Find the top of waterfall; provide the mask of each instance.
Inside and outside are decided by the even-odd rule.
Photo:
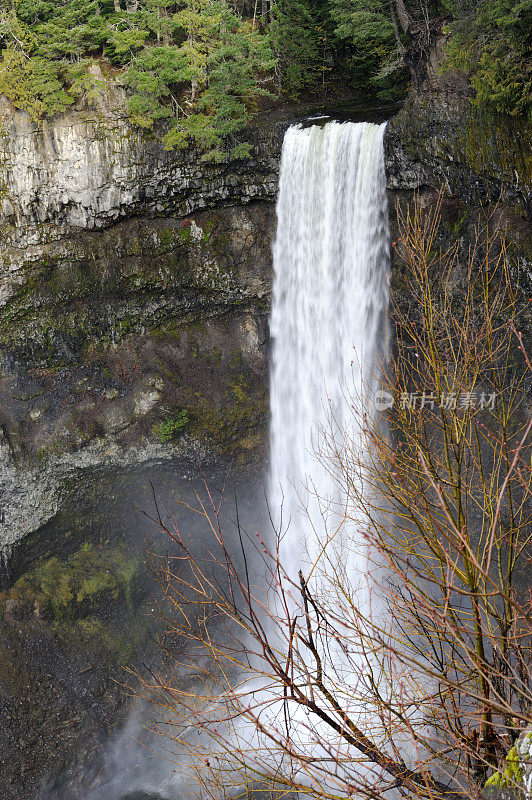
[[[311,115],[294,121],[304,127],[317,124],[324,125],[331,121],[342,122],[370,122],[379,124],[388,121],[391,117],[395,115],[401,106],[400,103],[375,104],[375,102],[368,103],[362,100],[355,105],[352,101],[330,108],[318,110]]]

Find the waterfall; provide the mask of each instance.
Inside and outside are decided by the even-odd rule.
[[[282,510],[282,525],[286,530],[281,545],[281,560],[292,570],[315,558],[327,528],[340,521],[349,501],[344,489],[319,456],[324,437],[333,436],[336,447],[357,459],[357,431],[353,423],[353,402],[361,413],[372,413],[373,392],[378,388],[378,360],[384,349],[388,295],[389,248],[383,145],[384,124],[330,122],[322,126],[292,127],[286,133],[282,155],[277,209],[278,229],[273,251],[275,272],[271,321],[273,360],[271,372],[271,467],[269,501],[275,517]],[[344,565],[353,573],[364,571],[363,555],[351,556],[353,563]],[[343,525],[334,545],[341,554],[343,537],[354,534]],[[348,547],[346,553],[355,554],[356,548]]]
[[[349,499],[340,484],[315,454],[326,431],[332,431],[337,448],[347,447],[353,457],[362,449],[353,420],[353,404],[367,402],[370,418],[373,410],[372,397],[379,384],[378,359],[385,350],[389,250],[383,148],[384,125],[333,122],[320,126],[289,128],[284,140],[277,207],[278,227],[274,248],[275,271],[271,325],[273,356],[271,376],[271,467],[269,501],[274,518],[282,508],[284,535],[280,557],[290,575],[316,557],[325,528],[342,513]],[[288,711],[277,681],[261,675],[261,663],[243,680],[240,690],[260,712],[262,725],[272,730],[290,713],[290,734],[293,751],[314,756],[322,767],[330,757],[329,747],[349,761],[349,748],[340,737],[334,742],[329,728],[313,718],[310,728],[302,709],[292,703]],[[118,779],[122,789],[158,790],[169,797],[184,796],[189,779],[194,789],[194,773],[184,752],[177,776],[172,764],[166,769],[141,758],[135,750],[129,760],[133,774],[130,780]],[[235,714],[233,731],[228,735],[236,749],[247,752],[259,775],[266,764],[274,774],[288,760],[284,753],[276,753],[268,737],[244,716]],[[358,527],[352,524],[340,526],[342,531],[333,543],[352,579],[365,574],[365,557],[351,545]],[[323,664],[338,676],[343,671],[342,654],[329,642]],[[347,711],[351,702],[359,713],[356,690],[342,698]],[[354,689],[357,676],[341,674],[342,687]],[[301,779],[311,784],[313,773],[326,782],[319,766]],[[124,761],[124,736],[116,745],[117,759]],[[282,625],[271,632],[273,641],[283,642]],[[218,702],[212,702],[213,726],[218,718]],[[191,725],[191,734],[197,742],[198,731]],[[227,767],[227,782],[234,777]]]

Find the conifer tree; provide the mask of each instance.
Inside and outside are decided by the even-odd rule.
[[[309,0],[277,0],[272,10],[271,30],[272,44],[278,63],[278,72],[281,84],[288,93],[294,95],[314,83],[320,70],[318,36],[319,38],[319,24],[316,12]]]
[[[532,105],[532,62],[530,58],[530,31],[532,27],[532,0],[477,0],[473,5],[462,0],[0,0],[0,89],[17,108],[24,109],[36,120],[67,110],[78,97],[92,103],[102,85],[91,66],[100,59],[122,70],[130,91],[129,106],[132,121],[147,128],[165,119],[167,147],[182,146],[193,139],[215,159],[247,152],[234,136],[244,127],[259,97],[273,88],[274,69],[279,89],[293,97],[324,85],[329,76],[361,89],[376,88],[384,98],[405,90],[407,77],[403,57],[412,37],[429,30],[431,17],[447,13],[447,66],[469,73],[478,105],[513,115],[527,115]]]

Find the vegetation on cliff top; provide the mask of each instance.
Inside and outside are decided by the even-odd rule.
[[[81,95],[90,103],[102,91],[110,75],[121,81],[129,89],[129,112],[134,123],[150,129],[157,120],[166,120],[164,143],[168,148],[182,147],[194,140],[210,160],[247,156],[250,147],[236,137],[262,99],[285,93],[291,96],[323,86],[333,77],[354,86],[376,89],[384,99],[396,96],[406,89],[405,55],[410,45],[425,51],[434,30],[443,26],[448,35],[447,67],[465,69],[470,75],[478,103],[504,113],[527,114],[530,110],[532,79],[530,55],[532,0],[478,0],[472,4],[457,0],[327,0],[232,0],[4,0],[0,0],[0,90],[19,108],[26,109],[35,120],[67,110]]]

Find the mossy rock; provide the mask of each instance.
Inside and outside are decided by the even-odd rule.
[[[190,432],[201,441],[205,441],[209,445],[225,456],[231,456],[239,449],[243,441],[249,443],[250,437],[256,435],[257,429],[261,429],[265,424],[268,412],[268,401],[266,388],[261,385],[254,385],[251,379],[241,375],[234,380],[229,382],[228,387],[218,401],[214,402],[197,393],[190,405]]]
[[[493,798],[493,800],[519,800],[524,799],[525,795],[524,791],[519,788],[523,783],[523,778],[524,774],[520,764],[516,746],[513,746],[507,755],[505,761],[501,770],[497,770],[490,776],[486,782],[483,793],[486,798]]]
[[[140,568],[140,560],[127,554],[125,550],[119,547],[109,549],[85,543],[63,561],[55,556],[42,562],[19,578],[4,596],[4,613],[25,617],[30,613],[50,617],[58,622],[85,617],[91,612],[107,605],[111,602],[122,602],[132,610],[135,584]]]
[[[131,556],[124,547],[105,547],[86,542],[80,548],[64,559],[55,556],[42,561],[20,577],[8,591],[0,595],[0,615],[8,620],[14,618],[22,622],[29,619],[40,620],[71,647],[103,650],[111,660],[127,663],[139,652],[152,624],[140,602],[141,591],[139,585],[141,562],[139,556]]]

